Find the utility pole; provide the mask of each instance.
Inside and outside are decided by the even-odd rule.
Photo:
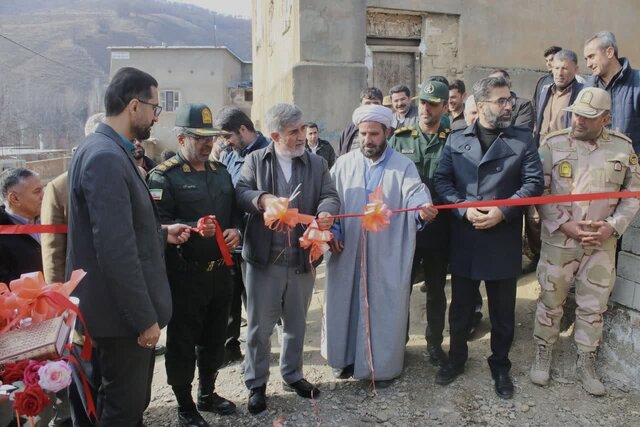
[[[213,29],[214,43],[214,47],[218,47],[217,38],[217,30],[216,17],[217,15],[214,11],[213,18]]]

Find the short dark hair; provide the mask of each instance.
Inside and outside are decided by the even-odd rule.
[[[550,46],[543,51],[543,57],[547,58],[546,57],[552,54],[554,54],[554,55],[559,52],[562,48],[558,46]]]
[[[149,100],[152,96],[151,87],[158,87],[158,83],[156,79],[149,74],[133,67],[124,67],[117,71],[106,89],[104,101],[106,117],[115,116],[121,113],[125,109],[132,99],[139,98],[145,101]]]
[[[509,73],[504,69],[493,69],[489,74],[489,75],[496,74],[500,74],[504,79],[507,83],[510,88],[511,86],[511,79]]]
[[[243,124],[250,132],[255,132],[255,128],[253,123],[251,120],[243,111],[236,107],[224,107],[218,111],[215,120],[215,126],[218,128],[228,132],[237,132]]]
[[[482,102],[488,100],[491,90],[495,88],[505,87],[509,87],[509,82],[505,78],[501,77],[486,77],[476,82],[473,86],[473,95],[476,102]]]
[[[437,81],[449,86],[449,82],[447,78],[443,76],[439,75],[434,75],[429,78],[429,81]]]
[[[399,84],[401,85],[396,85],[389,89],[389,95],[393,95],[393,94],[402,92],[406,94],[407,98],[411,96],[410,90],[407,86],[403,85]]]
[[[4,171],[0,175],[0,199],[3,203],[7,204],[7,198],[9,193],[12,188],[21,183],[26,179],[32,176],[36,176],[36,173],[30,170],[25,168],[20,167],[18,168],[11,168]]]
[[[459,94],[463,94],[466,92],[466,88],[465,84],[462,80],[456,79],[449,86],[449,90],[458,90]]]
[[[314,122],[307,122],[306,125],[307,128],[312,128],[319,129],[317,124]]]
[[[367,87],[362,90],[360,94],[360,101],[361,103],[363,99],[376,99],[380,100],[381,104],[383,101],[383,95],[380,89],[379,89],[375,87]]]

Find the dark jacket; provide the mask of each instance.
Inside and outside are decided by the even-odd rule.
[[[151,171],[151,170],[157,166],[157,163],[153,160],[145,155],[144,157],[143,155],[143,164],[142,168],[147,172]]]
[[[460,203],[466,201],[489,200],[539,196],[543,190],[543,178],[541,161],[529,130],[523,127],[506,127],[483,156],[475,125],[450,134],[442,154],[434,179],[438,195],[446,203]],[[523,207],[500,207],[506,219],[488,230],[476,230],[465,218],[466,209],[454,209],[452,213],[450,253],[450,269],[453,274],[476,280],[498,280],[518,277],[521,272],[521,240]]]
[[[538,148],[539,147],[540,141],[540,127],[542,123],[544,112],[552,93],[551,89],[554,84],[552,80],[552,83],[541,86],[540,93],[537,103],[539,107],[536,113],[535,129],[533,135],[534,142]],[[578,94],[584,85],[579,82],[574,78],[573,82],[571,84],[571,93],[569,101],[569,105],[573,104]],[[563,124],[565,128],[570,127],[572,114],[569,112],[564,112],[564,119]]]
[[[323,158],[327,161],[328,166],[329,170],[335,162],[336,155],[334,150],[330,143],[326,140],[318,139],[318,148],[315,154]],[[313,153],[307,142],[306,148],[309,153]]]
[[[511,126],[523,126],[528,127],[533,132],[535,121],[535,117],[533,107],[531,101],[523,98],[518,97],[514,92],[511,92],[511,96],[515,98],[515,102],[512,109],[512,115]]]
[[[239,181],[236,186],[236,196],[239,208],[249,214],[245,230],[242,255],[244,260],[261,267],[268,266],[272,237],[274,232],[266,227],[264,223],[263,213],[258,208],[257,202],[260,196],[266,193],[275,194],[276,180],[275,174],[277,161],[272,143],[268,147],[254,152],[246,157]],[[294,159],[303,169],[301,192],[297,200],[300,213],[314,215],[324,211],[336,215],[339,211],[340,203],[336,190],[325,161],[318,156],[313,156],[305,151],[303,155]],[[291,242],[298,248],[298,268],[302,271],[308,271],[310,266],[308,260],[309,250],[301,250],[292,232]],[[298,226],[296,232],[302,228]]]
[[[531,100],[533,109],[535,114],[537,114],[539,107],[539,102],[538,102],[540,94],[542,87],[546,85],[550,85],[554,83],[553,78],[552,72],[548,72],[540,77],[536,84],[535,88],[534,93]]]
[[[338,142],[338,157],[349,152],[351,146],[351,142],[354,137],[358,132],[358,128],[359,127],[352,123],[345,128],[342,132]]]
[[[166,231],[162,230],[156,208],[148,189],[121,137],[108,125],[100,124],[94,134],[90,134],[74,155],[69,174],[69,223],[67,269],[67,278],[72,270],[83,269],[88,273],[73,293],[80,299],[80,307],[92,337],[128,337],[137,336],[157,322],[161,328],[167,324],[171,315],[172,305],[164,258]]]
[[[635,151],[640,153],[640,71],[632,68],[626,58],[619,58],[622,68],[619,74],[605,87],[598,76],[591,76],[587,81],[585,87],[600,87],[607,90],[611,94],[612,100],[612,115],[611,128],[623,133],[631,139]]]
[[[238,152],[234,150],[230,151],[221,162],[227,167],[227,170],[231,176],[234,187],[240,177],[241,169],[247,155],[254,151],[267,147],[270,142],[261,132],[257,132],[257,139],[252,145]]]
[[[41,246],[33,237],[28,234],[0,234],[0,282],[9,284],[9,282],[18,278],[24,273],[43,271],[42,263]],[[6,211],[4,206],[0,206],[0,225],[16,225],[9,216]]]

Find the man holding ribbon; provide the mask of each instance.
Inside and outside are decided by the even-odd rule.
[[[362,105],[354,111],[352,119],[358,130],[360,150],[350,152],[338,158],[332,172],[340,198],[342,213],[362,212],[373,193],[381,206],[380,195],[388,209],[404,209],[423,208],[414,212],[394,214],[390,217],[388,226],[376,232],[364,232],[361,223],[365,218],[352,217],[341,218],[333,229],[335,239],[331,242],[332,252],[327,264],[326,293],[322,353],[334,371],[334,376],[345,379],[351,377],[375,381],[377,387],[387,387],[401,374],[403,368],[410,292],[411,269],[417,230],[423,222],[435,218],[437,211],[432,207],[429,191],[422,181],[413,161],[387,145],[386,138],[390,132],[393,114],[391,110],[379,105]]]
[[[167,331],[167,353],[165,357],[168,382],[177,398],[179,426],[188,427],[209,426],[197,410],[227,415],[235,412],[235,404],[215,393],[215,382],[224,357],[224,348],[232,291],[230,272],[224,261],[225,250],[230,260],[230,253],[240,242],[239,226],[242,219],[236,210],[232,179],[225,166],[216,161],[209,161],[214,136],[228,133],[214,128],[211,110],[205,104],[188,104],[179,108],[176,114],[175,128],[179,149],[175,156],[156,167],[148,176],[148,184],[163,223],[183,223],[195,227],[201,218],[198,232],[188,242],[180,246],[169,246],[166,251],[166,261],[174,309]],[[196,363],[198,368],[199,378],[197,405],[192,400],[191,389]],[[223,247],[219,247],[216,236],[221,234],[224,239]],[[214,215],[221,229],[217,229],[209,215]]]
[[[305,379],[302,370],[307,311],[311,300],[315,277],[315,272],[309,261],[309,251],[299,247],[298,240],[304,230],[298,225],[278,231],[266,227],[263,215],[275,202],[281,203],[283,198],[288,198],[288,208],[297,210],[302,214],[317,216],[317,224],[321,230],[328,230],[334,221],[329,216],[338,213],[340,203],[325,161],[321,157],[312,155],[305,150],[306,127],[301,110],[296,105],[278,104],[267,110],[265,122],[273,142],[267,147],[253,152],[246,157],[235,189],[239,205],[248,215],[242,254],[245,261],[245,282],[247,297],[248,326],[245,365],[245,383],[249,390],[248,411],[255,415],[266,410],[266,385],[269,375],[270,338],[277,320],[282,319],[283,337],[280,367],[284,390],[294,391],[301,397],[316,398],[320,391]],[[303,189],[296,197],[292,197],[298,188]]]
[[[593,395],[605,395],[605,389],[595,371],[596,352],[602,338],[603,314],[615,282],[615,250],[618,239],[632,221],[640,206],[638,198],[611,199],[545,204],[540,206],[542,241],[541,257],[537,272],[541,290],[537,305],[534,327],[534,336],[537,346],[536,358],[530,372],[531,382],[540,385],[548,385],[553,347],[558,338],[564,303],[571,285],[575,283],[576,305],[575,340],[578,352],[576,374],[586,391]],[[585,88],[579,92],[574,103],[566,110],[572,113],[572,127],[548,134],[539,151],[543,161],[544,181],[544,195],[587,194],[597,192],[640,191],[640,172],[637,156],[628,137],[619,132],[605,129],[609,122],[612,103],[610,94],[601,88]]]
[[[521,255],[522,207],[493,205],[489,203],[486,207],[454,209],[452,213],[450,257],[450,270],[452,278],[452,299],[449,312],[450,340],[449,361],[437,372],[436,383],[444,385],[450,383],[463,372],[468,356],[467,340],[475,309],[477,291],[481,281],[485,281],[491,324],[491,355],[488,360],[498,397],[507,399],[513,396],[513,384],[509,375],[511,363],[508,357],[514,334],[517,277],[521,274]],[[540,159],[529,128],[511,125],[513,100],[508,81],[501,77],[489,77],[479,81],[472,87],[479,114],[476,124],[450,134],[434,178],[436,191],[443,201],[454,204],[469,201],[484,201],[539,196],[543,189],[543,179]]]

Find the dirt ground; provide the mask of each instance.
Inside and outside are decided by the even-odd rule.
[[[319,351],[324,275],[322,265],[318,270],[315,290],[308,317],[305,352],[305,377],[320,386],[322,393],[318,400],[311,401],[283,391],[277,365],[280,349],[275,332],[272,339],[271,377],[267,387],[268,410],[257,416],[250,415],[246,407],[247,395],[239,363],[221,369],[217,384],[217,393],[237,403],[237,414],[223,417],[207,413],[202,413],[211,425],[230,426],[269,426],[273,425],[302,426],[359,426],[377,424],[388,426],[459,426],[463,425],[514,426],[640,426],[640,395],[619,384],[604,381],[609,395],[601,398],[590,397],[574,377],[575,351],[571,328],[562,335],[554,353],[551,385],[543,388],[529,382],[528,373],[535,351],[532,335],[532,323],[539,286],[533,273],[522,277],[518,283],[515,338],[511,353],[512,374],[517,393],[512,400],[506,401],[496,397],[486,360],[489,355],[489,326],[486,302],[483,308],[484,318],[470,345],[468,362],[464,374],[447,387],[433,383],[437,368],[429,363],[425,354],[425,294],[415,285],[411,300],[410,340],[406,348],[404,374],[389,388],[372,393],[364,383],[356,380],[335,380]],[[167,384],[163,356],[156,359],[152,401],[145,415],[145,423],[149,426],[177,426],[176,403],[170,388]],[[448,336],[444,343],[445,352],[448,347]]]

